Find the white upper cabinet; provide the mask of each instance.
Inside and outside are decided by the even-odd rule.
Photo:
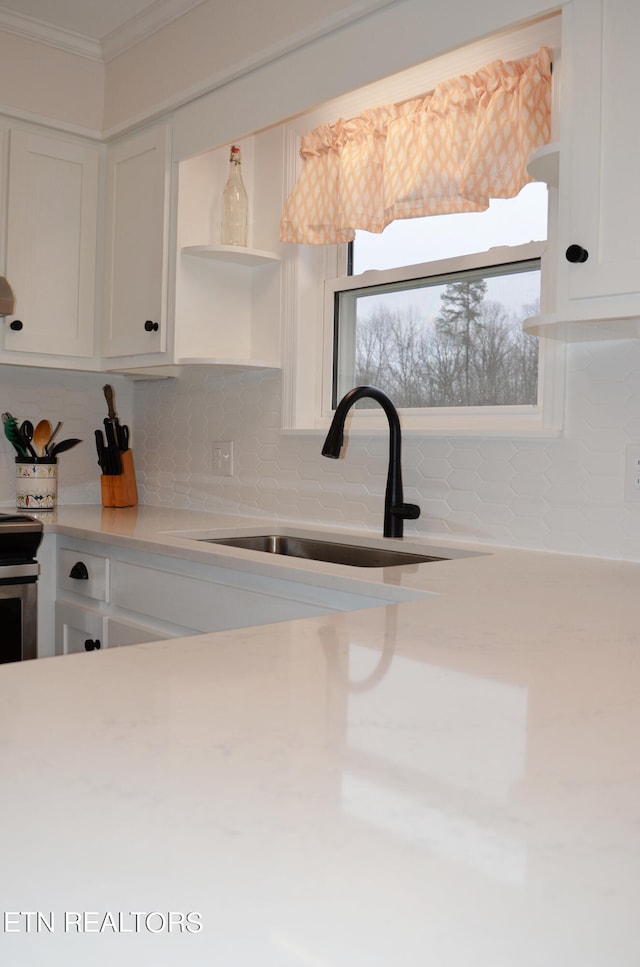
[[[550,314],[533,321],[529,331],[551,332],[560,325],[570,338],[580,333],[593,335],[599,328],[604,339],[614,334],[616,321],[640,318],[640,193],[637,189],[637,174],[640,169],[640,141],[635,126],[640,79],[637,40],[640,35],[640,4],[635,0],[581,0],[566,7],[560,83],[560,155],[555,305]],[[620,333],[628,332],[628,326],[621,325]]]
[[[55,138],[28,130],[14,129],[9,132],[9,157],[6,274],[15,296],[15,313],[5,319],[4,347],[0,357],[4,362],[84,369],[98,368],[95,354],[97,234],[99,202],[99,179],[101,147],[90,143]]]
[[[115,356],[114,366],[128,367],[164,362],[168,343],[167,324],[167,286],[170,164],[169,127],[163,123],[109,146],[107,165],[106,241],[104,355],[108,367]]]

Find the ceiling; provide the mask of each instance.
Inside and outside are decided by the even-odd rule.
[[[205,0],[0,0],[0,29],[99,59],[107,59],[126,47],[174,20]]]

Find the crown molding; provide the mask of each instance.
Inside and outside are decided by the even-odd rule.
[[[192,9],[207,1],[205,0],[156,0],[156,2],[103,38],[101,46],[102,60],[106,63],[147,37],[178,19]]]
[[[0,7],[0,31],[22,37],[93,60],[99,61],[103,60],[100,42],[89,37],[51,25],[27,16],[16,13]]]
[[[104,37],[101,41],[81,34],[51,25],[30,17],[16,13],[0,6],[0,31],[16,35],[102,63],[108,62],[130,47],[176,20],[206,0],[157,0],[146,9]]]

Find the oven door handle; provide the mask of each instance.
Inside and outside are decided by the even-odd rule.
[[[40,571],[40,567],[38,561],[21,564],[0,564],[0,584],[5,584],[17,581],[36,581]]]

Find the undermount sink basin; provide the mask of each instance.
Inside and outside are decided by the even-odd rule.
[[[383,567],[441,561],[447,558],[405,551],[331,542],[287,535],[258,535],[221,538],[200,538],[205,542],[297,558],[360,567]]]

